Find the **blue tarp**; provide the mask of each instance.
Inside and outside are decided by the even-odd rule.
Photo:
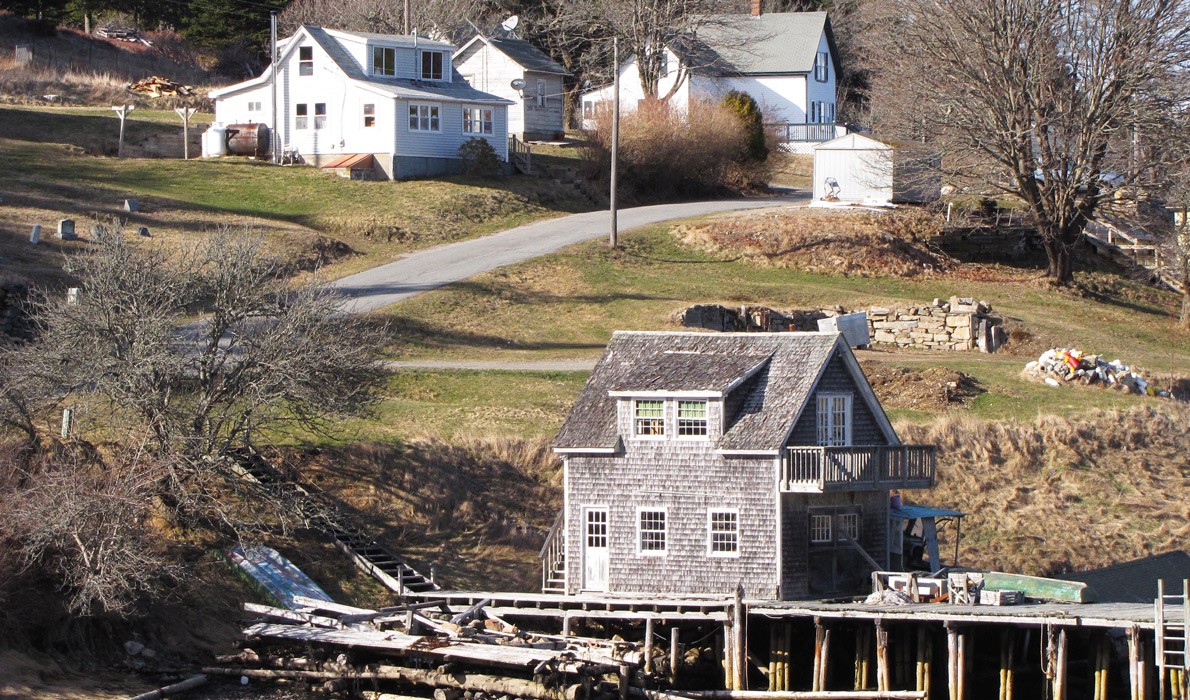
[[[921,518],[932,517],[938,518],[945,517],[963,517],[967,514],[958,511],[947,509],[925,506],[905,504],[899,507],[890,507],[889,512],[889,517],[899,518],[909,520]]]
[[[227,555],[231,562],[242,570],[260,585],[268,595],[272,597],[280,604],[290,609],[301,607],[294,604],[294,597],[299,596],[330,602],[334,601],[318,585],[291,562],[270,547],[262,546],[253,547],[245,550],[237,546],[227,550]]]

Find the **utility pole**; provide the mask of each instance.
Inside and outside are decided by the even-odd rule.
[[[615,249],[618,244],[617,187],[617,168],[619,145],[620,106],[618,37],[613,37],[613,96],[612,139],[610,175],[610,209],[611,219],[610,246]]]
[[[188,160],[188,130],[190,119],[197,110],[190,107],[183,107],[181,108],[175,108],[175,112],[179,115],[183,123],[183,130],[184,140],[183,144],[184,150],[184,159]]]
[[[275,165],[279,163],[280,152],[279,147],[278,109],[277,90],[277,62],[278,58],[277,43],[278,39],[277,32],[277,12],[273,10],[270,14],[270,37],[271,59],[270,78],[272,98],[272,115],[270,139],[271,162]]]
[[[125,122],[129,113],[135,109],[135,105],[125,105],[121,106],[112,106],[111,108],[116,114],[120,121],[119,135],[117,157],[122,159],[123,155],[125,128]]]
[[[404,0],[403,13],[403,33],[408,36],[411,32],[411,0]]]

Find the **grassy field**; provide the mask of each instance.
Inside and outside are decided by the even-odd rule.
[[[581,210],[584,204],[545,181],[520,177],[502,177],[480,180],[461,178],[399,182],[367,182],[343,180],[307,167],[277,167],[243,158],[208,160],[114,158],[119,121],[109,111],[86,108],[42,108],[0,107],[0,251],[29,276],[49,274],[60,263],[57,244],[29,252],[25,244],[31,225],[40,222],[48,233],[57,218],[75,217],[84,233],[87,219],[97,216],[122,216],[135,226],[147,226],[157,237],[169,241],[183,240],[225,223],[262,230],[283,253],[300,257],[309,255],[329,238],[348,245],[352,254],[324,272],[334,277],[379,264],[413,249],[496,231],[537,219]],[[157,134],[181,132],[180,119],[171,111],[136,110],[129,118],[126,137],[130,144]],[[119,210],[124,198],[139,199],[142,212],[129,216]]]

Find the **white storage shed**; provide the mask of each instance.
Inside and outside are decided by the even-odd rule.
[[[913,202],[933,201],[939,197],[940,179],[916,153],[911,158],[906,149],[896,144],[855,133],[850,133],[815,146],[813,150],[813,195],[815,201],[836,201],[862,203]]]

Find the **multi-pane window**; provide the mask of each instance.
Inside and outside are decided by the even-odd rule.
[[[587,548],[606,548],[608,544],[608,511],[600,509],[586,510],[587,525],[586,526]]]
[[[817,52],[816,56],[814,69],[815,79],[819,82],[826,82],[829,77],[829,54],[826,52]]]
[[[704,436],[708,434],[707,401],[678,401],[678,418],[677,427],[679,436]]]
[[[641,509],[639,513],[638,539],[639,545],[639,553],[644,554],[664,554],[666,550],[666,510],[649,510]]]
[[[493,134],[493,110],[489,108],[463,108],[463,130],[466,133],[479,134]]]
[[[262,103],[259,101],[249,101],[247,107],[249,112],[260,112]]]
[[[435,105],[417,104],[411,104],[409,107],[409,130],[414,131],[430,131],[435,132],[440,131],[440,113],[439,106]]]
[[[308,104],[295,104],[295,115],[294,128],[298,130],[303,130],[308,128]]]
[[[421,51],[421,78],[425,80],[443,80],[444,53],[436,51]]]
[[[819,394],[817,398],[817,441],[820,446],[844,446],[850,444],[850,430],[851,396],[844,394]]]
[[[810,539],[811,543],[828,543],[832,542],[832,516],[829,514],[810,514]]]
[[[372,71],[374,75],[381,76],[395,76],[396,72],[395,67],[395,63],[396,49],[391,47],[373,47],[372,56]]]
[[[851,512],[849,513],[839,513],[837,516],[837,524],[840,537],[844,537],[854,541],[858,541],[860,532],[860,518],[858,513]]]
[[[298,48],[299,56],[299,76],[309,76],[313,75],[313,47],[304,46]]]
[[[327,117],[326,103],[315,103],[314,108],[314,129],[325,129]]]
[[[634,433],[639,436],[663,436],[665,432],[664,401],[658,400],[636,400],[634,404]]]
[[[542,80],[537,80],[537,90],[536,105],[539,107],[543,107],[546,105],[547,87],[546,81]]]
[[[739,554],[739,521],[738,510],[714,509],[708,512],[708,548],[710,556],[733,556]]]
[[[375,127],[375,105],[370,103],[363,105],[363,127]]]

